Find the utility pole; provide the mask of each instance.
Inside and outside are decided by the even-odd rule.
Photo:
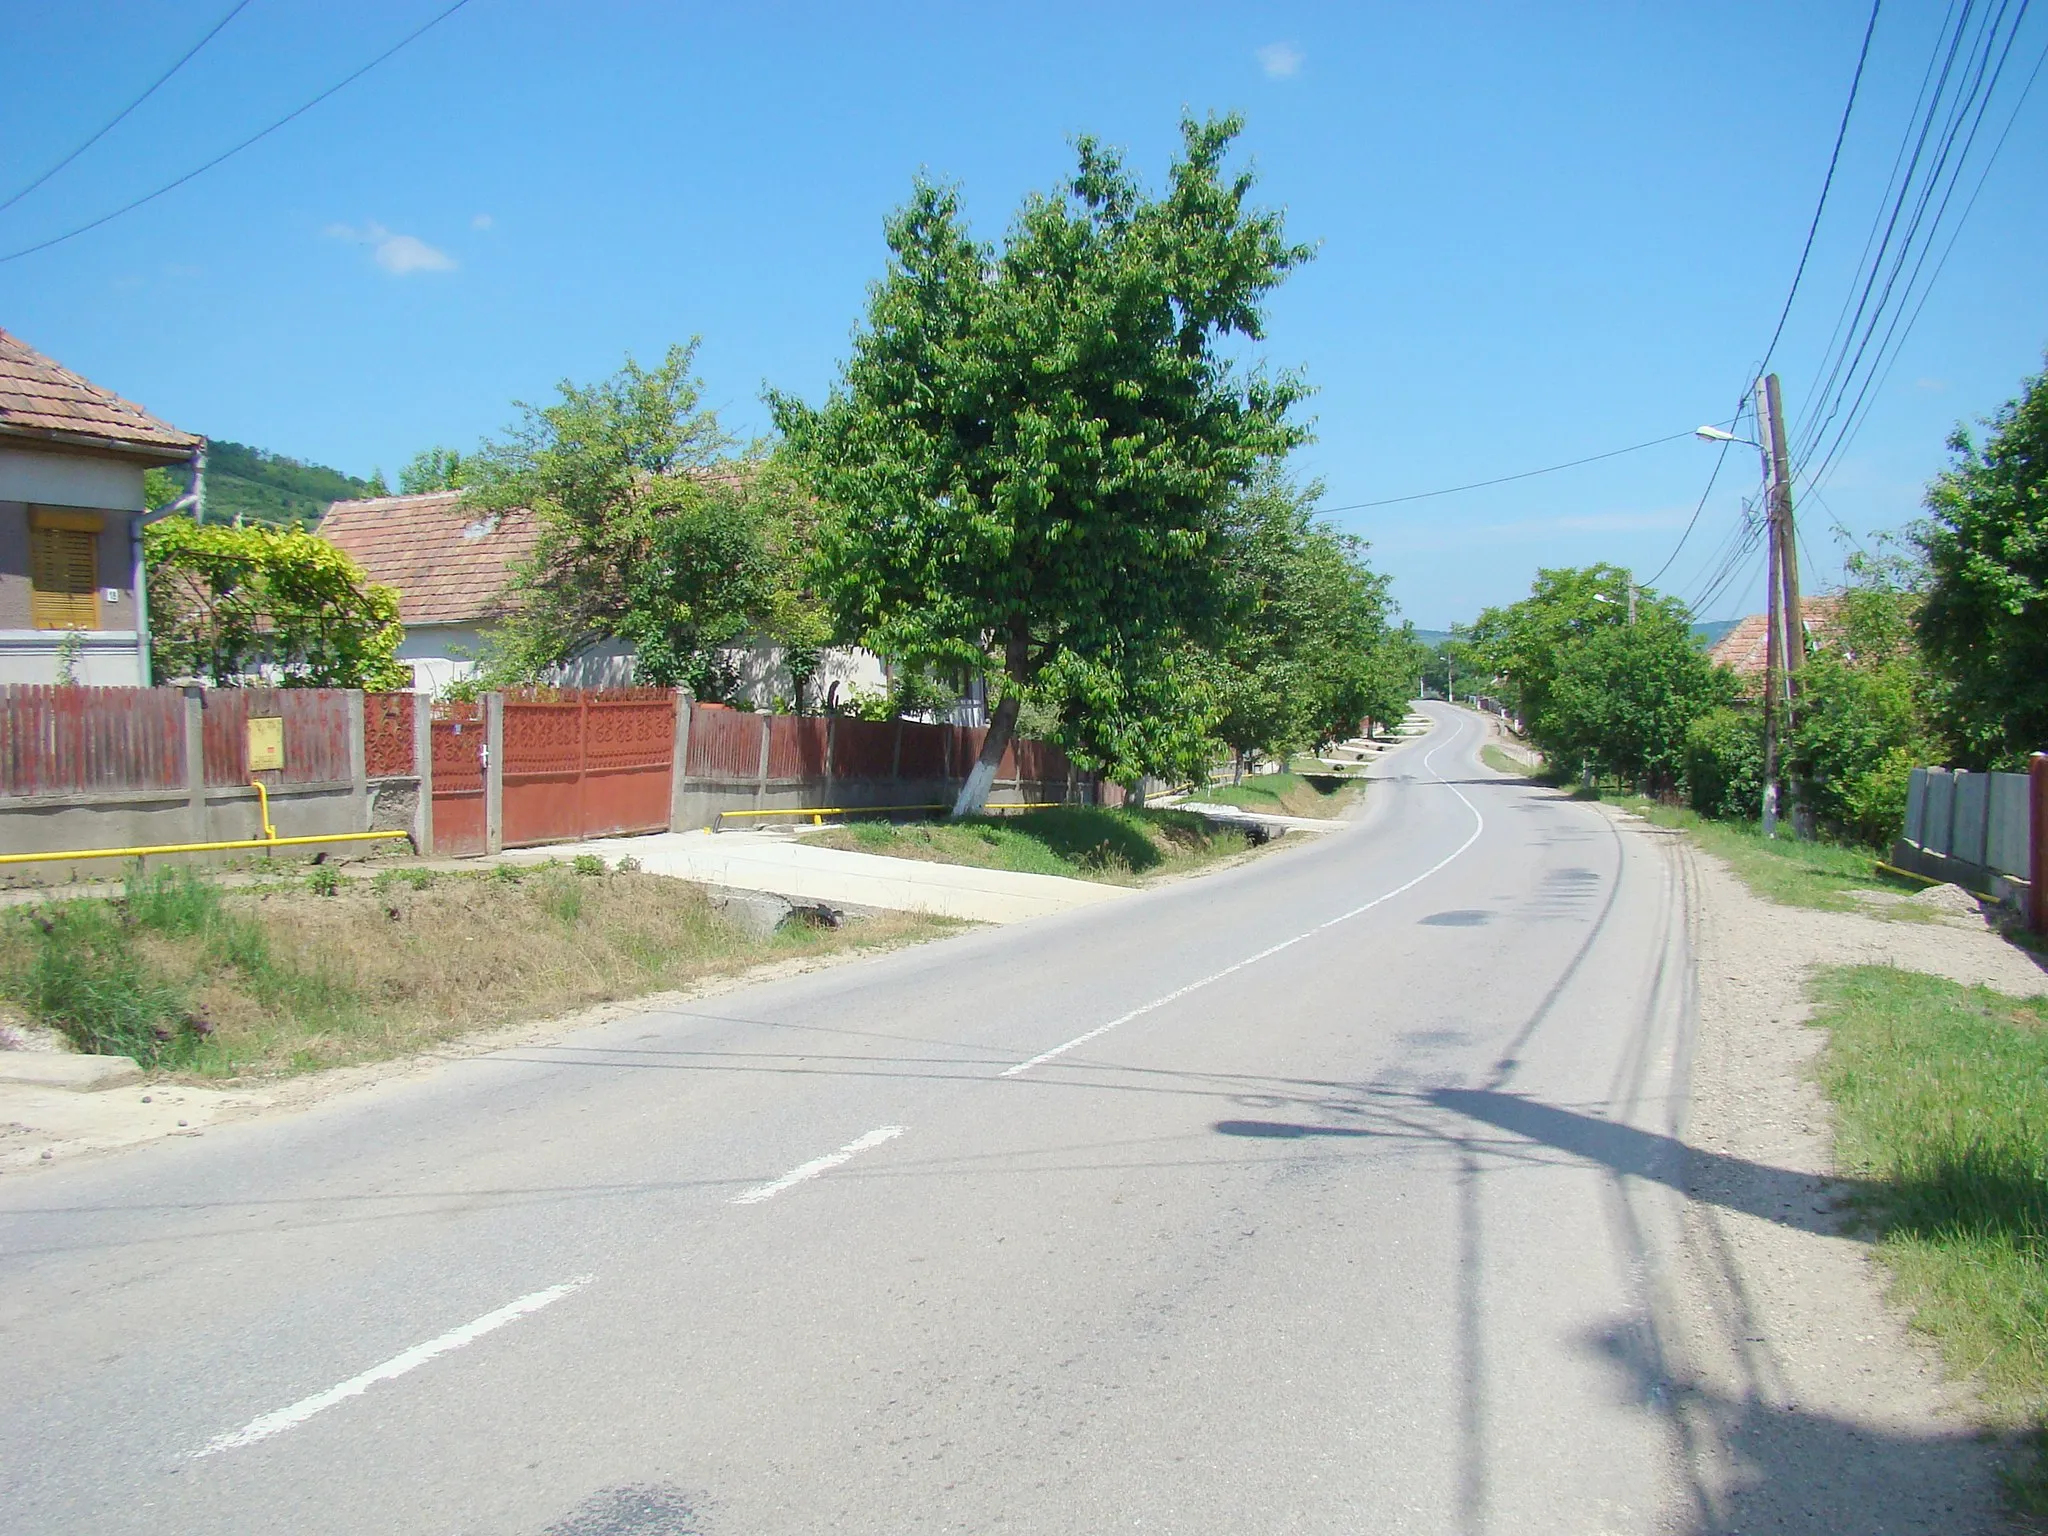
[[[1637,623],[1637,605],[1639,588],[1630,575],[1627,588],[1628,624],[1632,627]]]
[[[1775,836],[1778,813],[1779,710],[1782,703],[1784,734],[1789,735],[1794,725],[1799,675],[1804,658],[1804,636],[1791,491],[1791,474],[1778,375],[1770,373],[1755,385],[1756,414],[1767,483],[1767,545],[1768,549],[1766,674],[1763,707],[1764,753],[1763,828],[1766,836]]]

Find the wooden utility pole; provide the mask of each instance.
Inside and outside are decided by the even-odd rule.
[[[1766,480],[1767,558],[1766,668],[1762,701],[1763,773],[1761,817],[1764,836],[1775,837],[1778,816],[1778,699],[1783,661],[1783,634],[1781,552],[1776,448],[1772,404],[1775,378],[1756,380],[1754,393],[1755,413]]]
[[[1758,419],[1769,487],[1768,516],[1771,645],[1767,650],[1765,834],[1774,836],[1777,817],[1776,770],[1780,744],[1778,726],[1781,706],[1783,735],[1789,737],[1795,726],[1805,643],[1791,484],[1792,478],[1778,375],[1769,374],[1757,386]],[[1796,831],[1800,798],[1795,782],[1790,787]]]

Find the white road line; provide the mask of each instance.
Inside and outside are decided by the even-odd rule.
[[[364,1393],[373,1385],[405,1374],[437,1357],[460,1348],[521,1317],[544,1308],[590,1283],[596,1277],[587,1274],[520,1298],[469,1323],[412,1348],[375,1367],[336,1386],[254,1420],[239,1430],[221,1434],[191,1455],[198,1459],[251,1444],[289,1430],[328,1408]]]
[[[1444,742],[1423,757],[1423,765],[1459,799],[1475,818],[1475,828],[1462,844],[1448,856],[1404,884],[1313,927],[1151,1001],[1032,1058],[1004,1069],[998,1076],[1009,1079],[1046,1064],[1123,1025],[1283,951],[1330,928],[1342,924],[1413,888],[1451,864],[1474,844],[1485,829],[1482,815],[1455,785],[1445,780],[1430,765],[1435,754],[1453,741]]]
[[[763,1202],[793,1186],[818,1176],[845,1163],[861,1153],[903,1134],[906,1128],[898,1125],[885,1125],[867,1133],[834,1152],[809,1161],[793,1169],[771,1182],[732,1197],[728,1203],[743,1205]]]

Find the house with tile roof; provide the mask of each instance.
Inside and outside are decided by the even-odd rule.
[[[437,693],[473,673],[490,631],[515,601],[510,587],[517,565],[535,549],[539,526],[528,511],[483,514],[463,506],[459,490],[333,502],[316,531],[356,560],[371,581],[398,589],[405,636],[397,656],[413,668],[415,691]],[[554,684],[575,687],[621,687],[635,683],[635,650],[629,641],[599,640],[556,670]],[[765,643],[729,652],[745,696],[762,709],[793,691],[780,647]],[[889,682],[879,660],[858,647],[827,650],[812,684],[822,694],[837,684],[840,693],[886,691]]]
[[[444,491],[333,502],[317,528],[319,534],[354,558],[372,582],[396,588],[400,595],[400,618],[406,632],[397,656],[412,666],[415,690],[433,693],[472,673],[489,629],[506,614],[514,568],[533,551],[539,534],[535,518],[523,511],[486,515],[462,506],[460,491]]]
[[[1752,614],[1738,621],[1709,651],[1710,660],[1733,671],[1748,693],[1761,695],[1767,662],[1768,635],[1767,614]],[[1800,605],[1808,652],[1828,646],[1839,631],[1841,597],[1834,595],[1802,597]]]
[[[163,423],[141,407],[83,378],[4,330],[0,330],[0,683],[52,683],[66,670],[76,682],[101,686],[145,686],[149,678],[146,591],[141,552],[145,471],[192,461],[204,440]]]

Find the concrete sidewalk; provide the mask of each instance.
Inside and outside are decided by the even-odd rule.
[[[945,864],[808,846],[786,833],[754,830],[715,833],[693,832],[606,839],[506,852],[505,862],[535,862],[593,853],[611,864],[630,856],[646,871],[724,888],[767,892],[804,901],[919,912],[992,923],[1007,923],[1131,895],[1131,889],[1066,878]]]

